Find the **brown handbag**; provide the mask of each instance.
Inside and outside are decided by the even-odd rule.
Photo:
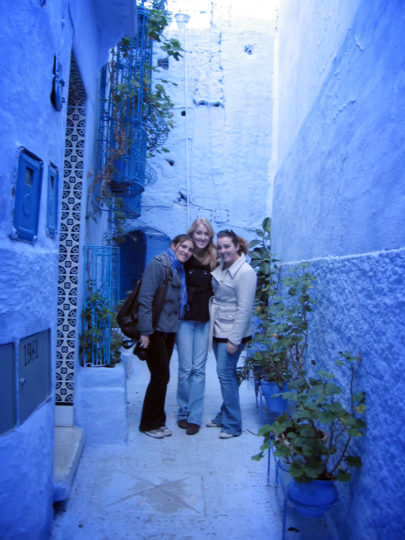
[[[140,338],[140,333],[138,327],[138,300],[140,288],[143,280],[139,280],[134,289],[122,305],[117,314],[117,322],[123,334],[132,340],[138,341]],[[170,267],[164,281],[157,289],[154,296],[152,304],[152,321],[153,329],[155,329],[158,323],[165,302],[169,281],[172,279],[173,273]],[[123,343],[124,348],[129,348],[135,343],[127,341]]]

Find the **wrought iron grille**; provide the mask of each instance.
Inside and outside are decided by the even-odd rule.
[[[84,366],[105,366],[110,364],[111,348],[112,314],[119,300],[119,248],[108,246],[84,246],[85,274],[84,297],[84,307],[82,320],[81,351]]]
[[[137,10],[137,33],[133,36],[124,38],[112,49],[109,62],[102,72],[101,98],[98,149],[98,172],[108,171],[108,186],[112,194],[122,200],[118,203],[121,211],[128,217],[132,218],[140,216],[140,195],[144,190],[147,151],[163,143],[170,129],[161,119],[156,118],[145,95],[150,87],[152,58],[152,42],[147,33],[148,18],[151,9],[164,9],[166,2],[162,0],[139,0]]]

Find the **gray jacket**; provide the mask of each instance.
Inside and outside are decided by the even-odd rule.
[[[212,272],[212,283],[214,294],[210,301],[210,321],[211,325],[210,340],[210,344],[213,336],[220,338],[225,338],[235,345],[239,345],[244,337],[250,336],[252,332],[251,326],[251,322],[256,289],[257,277],[255,271],[248,263],[243,253],[228,269],[223,270],[223,263]]]
[[[151,335],[154,331],[152,325],[152,303],[156,290],[164,281],[170,270],[170,259],[165,251],[155,257],[146,268],[142,279],[142,283],[138,299],[139,304],[138,313],[138,325],[141,335]],[[176,272],[172,272],[172,278],[168,284],[166,299],[159,320],[156,330],[163,332],[177,332],[178,327],[179,309],[181,282],[179,277]]]

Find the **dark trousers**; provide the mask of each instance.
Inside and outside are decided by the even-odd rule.
[[[149,431],[165,425],[166,421],[166,415],[164,410],[167,387],[170,377],[169,365],[175,341],[175,333],[171,333],[155,332],[150,338],[150,342],[146,361],[150,372],[150,380],[145,395],[139,429],[142,431]]]

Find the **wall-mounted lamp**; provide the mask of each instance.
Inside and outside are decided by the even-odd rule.
[[[48,175],[47,198],[47,223],[46,228],[48,236],[55,237],[57,230],[57,219],[58,197],[58,185],[59,181],[58,174],[58,169],[54,163],[50,162],[48,166]]]
[[[186,14],[182,13],[177,13],[175,16],[175,18],[178,28],[184,28],[185,26],[188,22],[190,18],[190,16]]]
[[[53,70],[54,76],[53,76],[51,96],[50,96],[52,104],[57,111],[61,111],[65,99],[63,96],[63,88],[65,84],[62,75],[63,70],[61,61],[58,57],[54,56],[54,63]]]

